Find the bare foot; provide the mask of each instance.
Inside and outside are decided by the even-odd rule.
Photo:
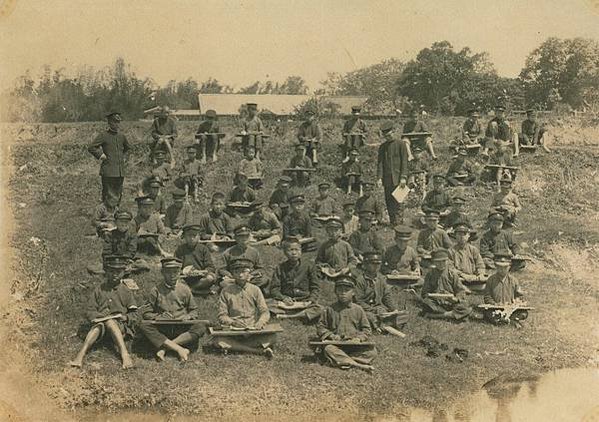
[[[156,354],[156,356],[160,361],[164,361],[165,359],[166,351],[164,349],[160,349]]]
[[[125,369],[129,369],[134,367],[133,362],[130,356],[128,355],[122,357],[122,368]]]
[[[187,361],[190,353],[190,350],[189,350],[185,348],[181,348],[182,350],[178,352],[179,357],[180,361],[185,362]]]
[[[68,362],[68,365],[73,367],[80,368],[81,368],[83,363],[81,359],[76,358],[76,359],[73,360]]]

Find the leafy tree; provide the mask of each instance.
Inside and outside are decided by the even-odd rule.
[[[552,37],[544,42],[527,57],[525,65],[520,74],[520,78],[523,82],[527,101],[531,104],[537,104],[549,108],[554,108],[559,102],[563,102],[574,108],[599,101],[599,41],[590,39],[577,38],[571,39],[560,39]]]

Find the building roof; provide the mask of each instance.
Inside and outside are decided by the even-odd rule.
[[[285,95],[263,94],[198,94],[199,101],[200,113],[204,113],[210,109],[215,110],[218,115],[235,115],[239,114],[240,108],[243,104],[250,103],[258,103],[258,111],[267,111],[277,115],[290,115],[294,113],[296,107],[312,97],[308,95]],[[364,96],[331,96],[322,98],[324,99],[339,104],[341,114],[350,114],[352,105],[362,105],[368,98]]]

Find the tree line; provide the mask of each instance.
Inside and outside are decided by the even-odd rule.
[[[420,51],[414,59],[406,62],[391,58],[370,66],[345,73],[329,73],[319,88],[312,92],[316,95],[362,95],[368,97],[365,108],[368,113],[387,114],[417,106],[422,107],[430,113],[449,115],[462,115],[474,105],[484,111],[491,109],[499,99],[509,107],[519,109],[534,107],[541,110],[599,108],[599,41],[581,38],[567,39],[549,38],[529,54],[517,79],[498,76],[487,52],[477,53],[466,47],[458,51],[447,41],[436,42]],[[100,120],[107,109],[119,109],[127,120],[143,117],[143,111],[156,105],[167,105],[175,109],[198,109],[198,93],[283,94],[307,94],[311,91],[302,77],[294,75],[282,82],[270,81],[257,81],[245,87],[236,89],[213,78],[200,82],[189,78],[182,81],[171,81],[160,87],[150,78],[139,78],[123,58],[119,58],[109,67],[101,70],[83,66],[74,76],[66,76],[63,69],[45,68],[40,78],[34,79],[29,72],[18,78],[13,87],[2,94],[7,106],[2,108],[0,118],[4,121],[32,121],[51,122]]]

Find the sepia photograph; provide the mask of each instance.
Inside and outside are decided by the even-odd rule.
[[[0,335],[0,422],[366,421],[371,422],[594,422],[599,414],[599,0],[171,0],[0,0],[0,222]]]

